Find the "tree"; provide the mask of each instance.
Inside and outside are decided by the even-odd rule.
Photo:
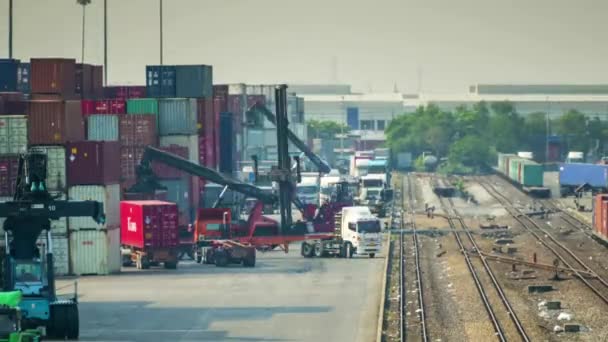
[[[469,135],[454,142],[450,147],[448,157],[448,161],[452,164],[460,164],[471,167],[477,168],[482,167],[490,162],[490,149],[488,144],[481,137],[477,136]]]
[[[347,133],[350,131],[350,127],[346,125],[341,124],[334,121],[326,120],[310,120],[307,122],[308,128],[308,134],[313,137],[316,138],[330,139],[334,138],[336,134]]]
[[[591,143],[588,133],[588,122],[585,115],[575,110],[570,110],[558,119],[557,120],[556,129],[559,134],[565,136],[568,142],[569,149],[586,152],[589,150]]]

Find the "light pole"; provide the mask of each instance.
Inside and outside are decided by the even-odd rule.
[[[9,23],[8,34],[8,58],[12,60],[13,52],[13,0],[9,0],[9,10],[8,15],[9,13],[9,18],[8,25]]]
[[[549,121],[550,109],[550,104],[548,96],[546,98],[547,105],[546,122],[546,126],[545,153],[545,162],[547,162],[549,157],[549,127],[550,119]]]
[[[86,14],[86,6],[90,4],[92,0],[77,0],[77,4],[80,4],[82,7],[82,32],[81,53],[81,64],[84,64],[84,60],[85,42],[85,26],[86,20],[85,22]]]
[[[160,30],[160,64],[162,67],[163,63],[163,0],[159,0],[159,10]]]
[[[104,85],[107,86],[108,84],[107,75],[108,77],[108,65],[107,46],[108,48],[107,41],[107,0],[104,0]]]

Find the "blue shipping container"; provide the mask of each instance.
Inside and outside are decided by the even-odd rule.
[[[565,163],[560,165],[559,170],[559,182],[561,187],[576,187],[587,183],[595,188],[606,188],[608,181],[608,165],[604,165],[580,163]]]
[[[175,66],[168,66],[153,65],[149,66],[146,66],[146,93],[148,97],[176,97],[176,70]]]
[[[175,75],[176,97],[193,98],[210,98],[213,94],[213,89],[212,66],[206,65],[177,65],[175,68]]]
[[[0,92],[13,92],[17,91],[17,72],[20,61],[15,59],[0,59]]]
[[[220,113],[220,123],[219,128],[220,132],[219,161],[219,172],[231,174],[234,170],[233,156],[235,155],[235,151],[233,123],[233,117],[232,113]]]
[[[87,122],[87,140],[94,141],[119,141],[119,119],[118,115],[98,114],[100,115],[89,115]]]
[[[347,124],[350,128],[354,130],[358,130],[359,128],[359,108],[357,107],[348,107],[347,110]]]
[[[31,89],[30,82],[30,63],[19,63],[17,71],[17,91],[25,94],[29,94]]]

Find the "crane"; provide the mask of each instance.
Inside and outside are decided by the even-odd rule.
[[[6,249],[5,262],[3,266],[3,290],[8,291],[22,291],[23,297],[19,305],[23,316],[23,327],[30,328],[45,327],[48,336],[55,338],[77,339],[79,335],[79,325],[77,293],[71,299],[59,299],[56,293],[50,221],[65,217],[90,217],[100,224],[106,222],[102,203],[94,201],[80,201],[58,200],[46,189],[47,167],[47,156],[41,151],[33,149],[28,153],[20,156],[16,189],[13,200],[0,203],[0,217],[6,218],[3,226]],[[46,234],[46,250],[42,254],[35,243],[44,230]]]

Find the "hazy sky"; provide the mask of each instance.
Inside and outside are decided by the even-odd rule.
[[[480,82],[547,83],[606,83],[608,67],[608,1],[602,0],[272,0],[165,0],[165,64],[196,63],[213,64],[215,82],[263,82],[324,83],[333,82],[332,57],[336,57],[338,82],[352,83],[357,90],[391,91],[395,82],[401,91],[414,92],[418,89],[418,70],[422,70],[422,91],[445,92],[465,92],[469,84]],[[108,0],[109,30],[109,83],[144,83],[144,65],[159,63],[158,0]],[[14,53],[17,58],[37,56],[65,56],[80,58],[81,7],[73,0],[15,0]],[[87,11],[85,62],[103,63],[103,0],[93,0]],[[0,0],[0,56],[7,56],[8,0]]]

